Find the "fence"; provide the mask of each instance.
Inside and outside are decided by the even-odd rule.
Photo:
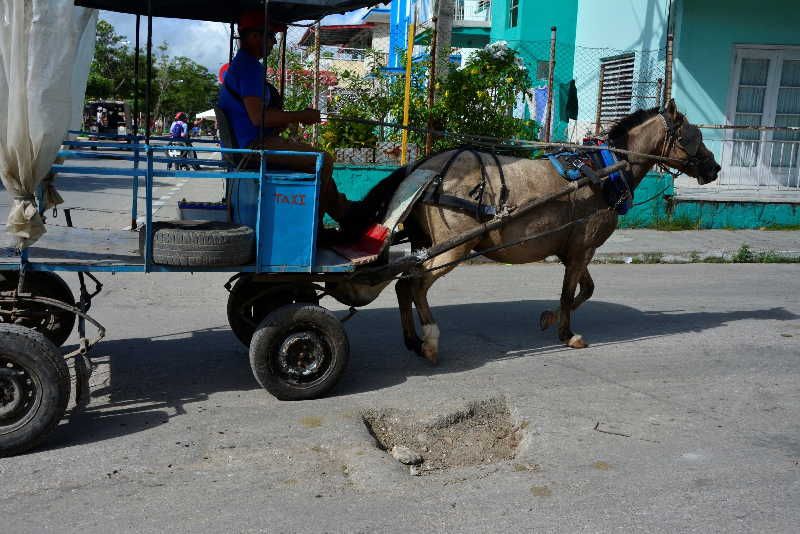
[[[800,191],[800,170],[798,153],[800,153],[800,140],[771,139],[771,130],[761,132],[753,139],[746,139],[729,132],[721,139],[705,138],[704,143],[714,154],[722,169],[715,184],[717,189],[748,191],[765,189],[775,191]]]
[[[570,43],[560,43],[557,37],[555,44],[551,125],[551,139],[578,142],[587,135],[596,135],[604,131],[620,118],[638,109],[660,106],[663,100],[666,49],[648,50],[626,50],[577,46]],[[551,41],[513,41],[508,44],[520,52],[528,67],[532,84],[532,95],[527,102],[531,117],[541,124],[546,121],[546,104],[549,96],[548,79]]]

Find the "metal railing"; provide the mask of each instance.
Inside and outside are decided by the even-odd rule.
[[[800,140],[782,140],[757,138],[749,139],[738,136],[722,139],[707,139],[703,142],[714,153],[717,160],[722,167],[717,183],[719,188],[730,189],[757,190],[764,189],[778,191],[800,191]]]

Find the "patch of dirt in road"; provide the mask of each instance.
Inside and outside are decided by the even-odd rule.
[[[415,474],[451,468],[493,463],[513,459],[524,434],[524,425],[514,424],[508,407],[504,398],[495,398],[484,401],[470,403],[461,409],[423,422],[413,415],[393,410],[369,410],[362,413],[364,424],[375,439],[377,447],[382,450],[391,451],[396,447],[401,448],[405,447],[421,455],[423,460],[420,466],[412,466],[411,472]]]

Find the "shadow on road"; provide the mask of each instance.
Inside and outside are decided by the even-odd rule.
[[[99,441],[146,430],[186,413],[184,405],[209,401],[209,394],[228,391],[243,392],[260,388],[251,373],[246,352],[226,326],[151,338],[138,338],[105,342],[97,350],[101,361],[106,354],[110,370],[106,376],[96,376],[94,381],[106,381],[93,391],[93,398],[108,396],[108,402],[95,400],[86,410],[72,414],[70,424],[62,425],[48,442],[50,449]],[[491,361],[522,358],[563,351],[565,357],[574,352],[558,343],[555,330],[540,332],[537,325],[539,312],[557,306],[556,301],[515,301],[441,306],[434,309],[442,333],[439,365],[435,367],[407,351],[403,344],[397,309],[364,309],[346,324],[351,344],[351,365],[333,395],[342,396],[379,390],[405,382],[408,377],[455,373],[479,368]],[[795,320],[799,316],[783,308],[724,312],[701,312],[680,310],[646,311],[608,302],[592,301],[582,306],[573,325],[595,346],[605,344],[634,343],[643,339],[702,331],[744,320]],[[224,407],[205,405],[204,410]]]

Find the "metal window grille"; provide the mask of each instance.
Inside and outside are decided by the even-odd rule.
[[[607,126],[629,114],[632,110],[634,91],[633,93],[635,58],[635,53],[627,53],[621,55],[600,59],[600,73],[597,112],[597,125]]]
[[[478,2],[476,12],[482,12],[487,10],[490,9],[491,5],[491,0],[478,0]]]

